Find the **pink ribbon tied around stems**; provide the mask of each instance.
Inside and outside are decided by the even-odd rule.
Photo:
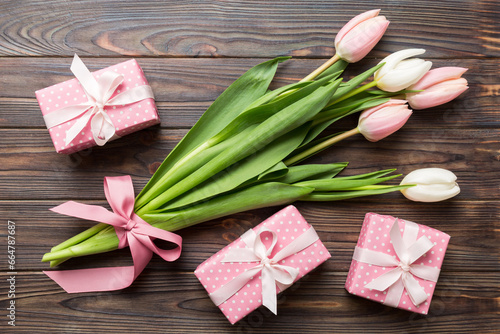
[[[71,201],[62,204],[50,210],[61,214],[105,223],[113,226],[119,239],[118,249],[130,246],[134,266],[57,271],[43,271],[47,275],[62,287],[66,292],[70,293],[119,290],[130,286],[137,277],[143,270],[151,259],[153,252],[170,262],[178,259],[181,253],[182,238],[178,235],[152,226],[134,213],[134,191],[131,176],[104,177],[104,187],[106,198],[114,212],[109,211],[103,207],[94,205],[88,205]],[[171,250],[160,249],[152,242],[156,238],[174,243],[178,246]]]
[[[414,305],[417,306],[428,299],[428,297],[425,291],[418,283],[414,276],[433,282],[437,282],[440,273],[440,269],[424,265],[414,264],[414,262],[431,249],[435,245],[427,237],[423,236],[417,240],[419,228],[417,224],[406,221],[404,233],[402,237],[399,228],[398,219],[396,219],[390,231],[390,238],[398,259],[384,253],[362,248],[356,246],[353,257],[356,261],[378,266],[389,267],[395,267],[395,268],[383,274],[364,286],[367,288],[382,291],[388,290],[384,304],[394,307],[398,306],[402,295],[405,289]]]
[[[45,123],[49,129],[55,126],[62,124],[79,117],[75,123],[67,132],[65,139],[65,145],[69,145],[74,138],[81,132],[90,121],[93,138],[97,145],[102,146],[108,141],[116,136],[116,131],[111,119],[104,109],[105,106],[114,106],[131,104],[149,98],[154,98],[151,87],[147,85],[137,86],[118,94],[111,98],[118,87],[122,84],[124,79],[123,75],[109,71],[105,72],[96,80],[79,57],[75,54],[70,68],[72,72],[79,81],[87,95],[88,101],[84,103],[65,107],[44,116]]]
[[[283,248],[271,258],[270,257],[277,242],[277,236],[275,232],[267,228],[263,228],[257,233],[251,229],[240,237],[246,243],[246,248],[241,248],[231,249],[226,253],[225,258],[220,262],[258,262],[255,267],[248,269],[244,272],[217,290],[210,294],[212,301],[218,306],[228,299],[242,288],[250,280],[261,271],[262,285],[262,300],[264,305],[275,314],[277,314],[277,287],[282,291],[293,284],[299,273],[298,269],[289,266],[279,265],[278,262],[306,248],[319,239],[314,228],[310,227],[309,229],[289,244]],[[269,248],[266,248],[261,238],[264,232],[268,232],[272,234],[272,242]]]

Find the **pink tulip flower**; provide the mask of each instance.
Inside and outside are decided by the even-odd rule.
[[[337,55],[344,60],[350,63],[353,63],[359,61],[367,55],[379,41],[385,32],[390,22],[383,16],[378,16],[380,9],[375,9],[358,15],[349,21],[338,33],[335,39],[335,46]]]
[[[406,104],[406,100],[391,99],[390,101],[375,107],[363,111],[360,116],[357,129],[366,139],[372,142],[378,141],[386,137],[400,129],[408,120],[412,113]]]
[[[407,89],[414,90],[425,90],[422,92],[406,94],[406,97],[411,107],[418,110],[432,107],[443,104],[452,100],[468,89],[467,80],[460,77],[469,69],[458,67],[444,67],[431,70],[424,75],[417,83]]]

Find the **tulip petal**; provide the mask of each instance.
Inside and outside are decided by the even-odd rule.
[[[375,142],[386,137],[400,129],[406,122],[413,112],[407,108],[405,100],[392,100],[382,105],[382,108],[375,107],[364,111],[360,116],[358,124],[358,130],[367,140]]]
[[[443,82],[432,87],[422,92],[406,94],[409,103],[412,108],[418,110],[425,109],[444,104],[454,99],[468,89],[467,82],[464,78],[452,80]]]
[[[389,23],[384,16],[377,16],[361,23],[354,29],[347,33],[341,41],[336,44],[336,52],[341,58],[351,63],[357,62],[366,56],[380,40],[384,34],[389,24]]]
[[[366,110],[362,112],[359,118],[359,122],[360,121],[369,117],[370,115],[379,110],[386,107],[398,105],[403,105],[407,103],[407,101],[406,100],[396,99],[390,99],[389,101],[374,107]]]
[[[401,191],[405,197],[413,201],[422,202],[436,202],[445,200],[453,197],[459,194],[460,190],[459,186],[456,183],[454,186],[448,189],[436,189],[435,187],[423,185],[417,185],[417,186],[401,190]]]
[[[425,61],[425,60],[418,58],[409,58],[411,59],[407,59],[403,60],[396,65],[394,69],[395,70],[402,71],[406,71],[422,65]]]
[[[452,183],[456,182],[457,178],[455,174],[448,170],[440,168],[421,168],[413,171],[404,177],[400,184],[400,185],[411,184],[423,184],[446,183]]]
[[[377,87],[385,91],[390,92],[396,92],[404,89],[415,83],[431,68],[433,62],[427,61],[414,61],[417,59],[412,59],[410,64],[417,65],[412,67],[408,66],[408,64],[404,64],[405,61],[402,61],[399,66],[378,80],[377,81]],[[385,67],[384,65],[382,69]]]
[[[461,77],[468,69],[460,67],[443,67],[439,68],[433,69],[429,71],[414,85],[409,89],[416,90],[423,90],[428,88],[434,85],[448,80],[457,79]]]
[[[408,58],[425,53],[426,49],[406,49],[395,52],[383,59],[380,63],[384,63],[386,64],[373,75],[376,81],[380,79],[396,67],[398,63],[407,58]]]
[[[374,17],[376,17],[379,13],[381,9],[375,9],[360,14],[351,19],[349,22],[345,24],[337,34],[335,40],[335,45],[337,48],[337,44],[342,40],[345,35],[355,27],[362,22]]]

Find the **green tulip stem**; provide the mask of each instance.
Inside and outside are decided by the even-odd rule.
[[[55,246],[51,249],[51,252],[53,252],[61,250],[77,244],[88,239],[89,238],[109,226],[108,224],[100,223],[96,225],[67,240]]]
[[[351,136],[359,133],[359,129],[357,127],[353,129],[342,133],[318,144],[284,161],[284,165],[290,166],[316,153],[333,145],[338,142]]]
[[[299,81],[302,82],[309,81],[313,80],[319,75],[339,60],[342,59],[337,55],[339,54],[336,54],[326,62],[319,67],[301,80]]]
[[[331,102],[327,105],[327,107],[331,106],[335,104],[351,97],[377,85],[377,81],[373,81],[369,83],[359,87],[346,94],[339,98]]]

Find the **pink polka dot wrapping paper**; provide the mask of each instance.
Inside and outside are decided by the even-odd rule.
[[[219,289],[235,277],[249,269],[255,267],[257,263],[233,262],[221,262],[231,248],[242,248],[246,247],[243,239],[239,238],[215,254],[198,266],[194,273],[209,294]],[[285,247],[311,227],[294,206],[288,206],[267,219],[252,229],[256,232],[265,227],[275,232],[279,238],[271,254],[270,259],[281,249]],[[262,305],[262,288],[261,275],[259,274],[249,280],[246,285],[219,306],[220,309],[230,322],[234,324]],[[301,278],[332,256],[319,239],[314,243],[300,251],[280,261],[278,263],[298,269],[299,273],[294,282]],[[263,241],[267,248],[271,242],[271,238],[264,235]],[[277,292],[282,292],[277,285]]]
[[[393,257],[398,258],[392,244],[389,232],[396,218],[391,216],[372,213],[367,213],[365,217],[357,244],[357,247],[387,254]],[[364,286],[378,277],[395,268],[393,267],[385,267],[359,262],[353,259],[350,267],[345,286],[346,290],[351,294],[381,303],[385,302],[387,293],[390,288],[384,291],[378,291],[374,289],[369,289]],[[440,269],[442,265],[450,237],[448,234],[424,225],[415,224],[418,226],[418,233],[417,238],[424,236],[428,238],[434,245],[430,250],[415,261],[414,264],[425,265]],[[437,283],[423,279],[415,275],[413,277],[424,290],[427,295],[427,300],[419,305],[414,305],[405,288],[397,307],[401,309],[422,314],[427,314],[430,306],[432,297]],[[399,229],[402,235],[404,233],[406,220],[398,219]]]
[[[137,102],[119,106],[105,106],[104,110],[110,116],[116,131],[116,136],[112,140],[154,125],[160,123],[155,101],[151,97]],[[36,91],[36,96],[43,115],[51,113],[68,106],[87,102],[88,98],[83,88],[78,80],[76,78]],[[69,145],[65,145],[66,132],[76,123],[78,117],[62,124],[50,128],[49,133],[57,153],[70,154],[96,145],[92,135],[90,121],[86,126]],[[136,60],[132,59],[97,71],[92,73],[96,79],[105,72],[110,71],[124,75],[124,82],[118,86],[112,97],[132,88],[148,84],[143,72]]]

